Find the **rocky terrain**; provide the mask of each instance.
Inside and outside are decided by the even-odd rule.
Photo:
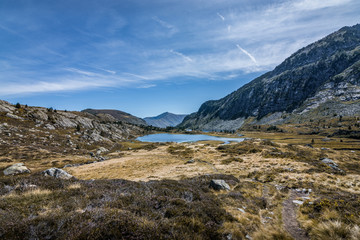
[[[181,125],[181,127],[211,130],[232,130],[240,127],[251,119],[251,124],[276,124],[306,121],[313,119],[329,118],[340,115],[345,116],[352,116],[360,114],[360,40],[360,24],[350,27],[345,27],[314,43],[297,51],[273,70],[259,77],[227,96],[219,100],[206,102],[200,107],[199,111],[188,116]]]
[[[142,119],[134,116],[128,113],[121,111],[117,110],[101,109],[86,109],[81,111],[83,112],[92,114],[101,118],[105,118],[110,116],[117,121],[119,121],[132,124],[141,125],[147,125],[147,123]]]
[[[0,167],[8,166],[9,164],[21,162],[26,164],[33,163],[41,169],[47,166],[62,166],[72,163],[81,163],[98,160],[100,156],[90,156],[89,152],[101,146],[109,148],[116,146],[119,141],[124,141],[132,139],[144,133],[144,129],[136,125],[120,122],[110,115],[105,114],[96,116],[92,114],[84,112],[73,112],[56,110],[51,108],[33,107],[19,104],[13,105],[5,101],[0,101]]]
[[[156,127],[163,128],[170,127],[174,127],[180,124],[184,119],[187,115],[175,114],[167,112],[166,112],[154,117],[148,117],[144,118],[147,124]]]

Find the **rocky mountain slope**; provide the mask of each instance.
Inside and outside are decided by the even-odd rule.
[[[96,116],[92,114],[84,112],[66,111],[55,110],[51,108],[33,107],[18,104],[13,105],[5,101],[0,101],[0,156],[10,156],[10,151],[14,154],[24,148],[28,149],[30,155],[40,151],[51,153],[61,152],[74,153],[80,152],[85,149],[91,149],[92,145],[97,145],[112,146],[118,141],[132,139],[142,134],[145,131],[141,127],[124,122],[120,122],[110,115],[106,114]]]
[[[142,119],[134,116],[128,113],[121,111],[117,110],[101,109],[86,109],[81,112],[84,112],[89,113],[100,117],[100,118],[104,116],[109,115],[116,119],[118,121],[139,125],[147,125],[145,121]]]
[[[360,24],[350,27],[345,27],[312,44],[297,51],[273,70],[255,79],[229,95],[219,100],[206,102],[200,107],[199,111],[186,117],[181,126],[186,127],[210,130],[230,130],[240,128],[244,123],[263,124],[276,124],[288,122],[304,121],[316,118],[338,115],[351,116],[360,113]]]
[[[182,122],[187,115],[174,114],[172,113],[166,112],[154,117],[148,117],[144,118],[144,119],[148,125],[151,125],[156,127],[165,128],[169,126],[176,126]]]

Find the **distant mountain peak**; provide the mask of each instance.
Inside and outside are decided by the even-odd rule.
[[[165,128],[169,126],[176,126],[182,122],[183,120],[187,115],[181,114],[174,114],[169,112],[165,112],[155,117],[148,117],[144,118],[144,119],[148,125],[151,125],[156,127]]]

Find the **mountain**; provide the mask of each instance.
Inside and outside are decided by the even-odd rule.
[[[344,27],[320,40],[301,49],[293,54],[273,70],[266,73],[240,88],[236,91],[219,100],[208,101],[201,105],[199,110],[185,118],[180,126],[184,127],[211,130],[232,130],[240,127],[251,120],[250,124],[277,124],[311,119],[336,115],[350,116],[360,113],[360,24],[350,27]]]
[[[148,117],[144,118],[144,119],[148,125],[151,125],[156,127],[165,128],[169,126],[176,126],[182,122],[187,115],[174,114],[172,113],[166,112],[154,117]]]
[[[82,110],[82,112],[86,112],[100,117],[105,114],[109,115],[116,119],[118,121],[120,121],[137,125],[147,125],[145,121],[142,119],[134,116],[128,113],[121,111],[117,110],[103,109],[84,109],[86,110]]]

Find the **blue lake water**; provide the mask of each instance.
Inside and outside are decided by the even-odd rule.
[[[229,138],[212,136],[200,134],[195,135],[189,134],[174,134],[162,133],[160,134],[152,134],[140,137],[139,137],[135,140],[138,140],[144,142],[176,142],[180,143],[187,142],[192,142],[210,140],[222,141],[226,144],[232,141],[237,142],[241,142],[245,139],[243,138]]]

